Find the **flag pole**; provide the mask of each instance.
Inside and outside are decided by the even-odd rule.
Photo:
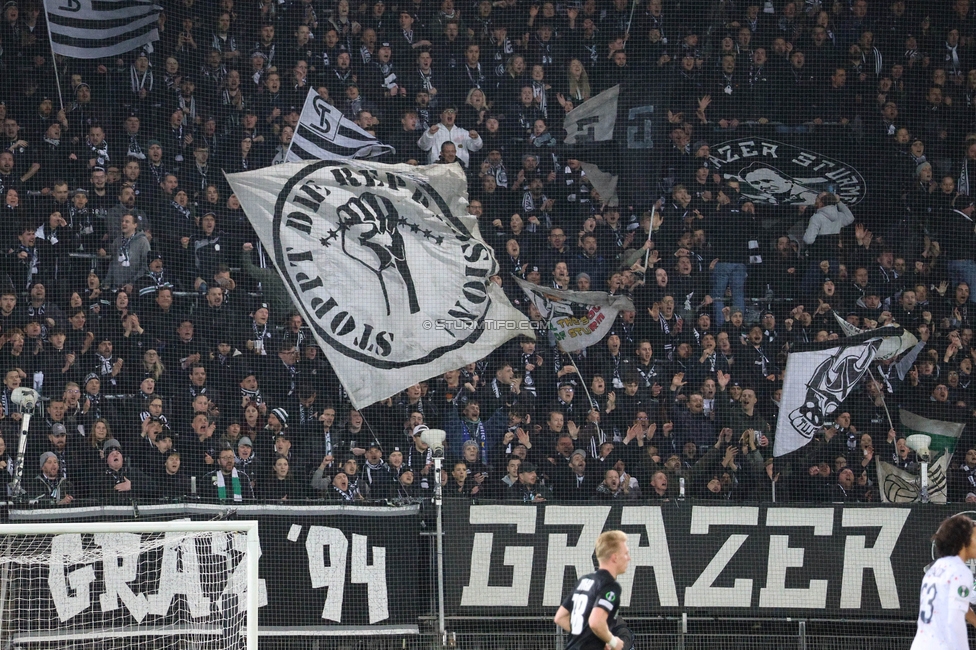
[[[895,429],[889,410],[887,406],[886,401],[883,389],[880,393],[883,407],[887,417],[889,423],[890,429]],[[868,372],[874,382],[878,383],[875,377],[871,368],[869,366]]]
[[[54,49],[53,39],[48,15],[46,8],[45,9],[45,27],[47,32],[52,58],[52,64],[53,66],[61,112],[65,109],[64,105],[60,77],[59,68]]]
[[[586,411],[585,419],[588,419],[589,412],[594,411],[599,411],[599,404],[594,402],[590,393],[585,379],[579,369],[571,353],[565,353],[570,356],[570,360],[580,379],[580,382],[584,389],[589,408]],[[602,438],[602,428],[599,422],[595,422],[598,434],[598,443]],[[589,423],[585,420],[583,425],[577,427],[579,431]]]
[[[356,409],[362,418],[364,423],[372,436],[374,442],[378,445],[382,446],[378,437],[372,427],[366,419],[362,409]]]
[[[594,403],[587,387],[585,379],[579,369],[572,355],[572,353],[563,351],[563,353],[569,356],[572,365],[575,370],[577,375],[580,379],[580,382],[584,389],[589,407],[586,412],[588,414],[590,410],[594,410]],[[551,333],[551,321],[555,311],[550,307],[549,314],[546,318],[546,324],[547,338],[549,333]],[[559,342],[557,342],[556,347],[561,349]]]
[[[629,35],[633,18],[638,2],[638,0],[633,0],[632,8],[625,33],[625,40],[624,38],[625,45]]]
[[[646,243],[650,243],[652,240],[654,219],[656,215],[656,202],[652,207],[650,224],[648,230],[648,234],[647,238]],[[645,252],[644,261],[644,272],[646,277],[647,268],[649,260],[650,248],[648,247]]]
[[[594,410],[594,402],[589,392],[585,379],[581,373],[571,353],[565,353],[569,355],[571,363],[580,379],[581,384],[584,389],[590,409],[588,409],[587,414],[590,410]]]

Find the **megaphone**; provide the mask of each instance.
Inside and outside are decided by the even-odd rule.
[[[914,434],[906,437],[906,445],[917,453],[918,456],[924,460],[928,460],[930,456],[930,451],[929,446],[931,442],[931,436],[923,434]]]
[[[19,406],[25,411],[33,411],[39,399],[39,394],[33,389],[25,387],[17,387],[11,394],[11,399],[13,403]]]
[[[443,456],[444,450],[444,445],[446,438],[446,431],[439,429],[427,429],[421,433],[421,440],[430,447],[435,456]]]

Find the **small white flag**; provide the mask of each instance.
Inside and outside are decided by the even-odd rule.
[[[378,139],[344,116],[340,110],[321,98],[315,90],[310,90],[308,94],[286,156],[286,162],[297,162],[305,160],[335,160],[376,158],[385,154],[396,152],[394,147],[381,143]]]
[[[585,178],[589,180],[593,188],[599,196],[600,204],[613,207],[618,207],[620,202],[617,194],[618,176],[602,171],[594,164],[581,162],[581,166],[584,172]]]
[[[630,299],[624,296],[613,296],[605,292],[590,291],[586,292],[553,289],[534,284],[513,276],[526,295],[539,310],[543,318],[547,321],[557,344],[566,352],[574,352],[582,350],[602,340],[611,329],[618,313],[622,311],[634,311],[635,307]]]
[[[790,353],[784,374],[783,387],[774,445],[774,456],[779,457],[794,451],[808,444],[820,429],[832,421],[837,410],[868,370],[887,336],[897,337],[904,331],[899,326],[872,331],[845,339],[809,344]]]
[[[882,501],[888,503],[907,503],[922,502],[921,474],[917,472],[911,472],[879,459],[877,463],[878,487]],[[927,494],[928,502],[943,504],[947,502],[948,484],[948,469],[952,454],[946,451],[939,454],[936,459],[929,463],[927,474]]]
[[[840,316],[837,312],[833,312],[835,320],[846,336],[853,336],[870,332],[886,337],[876,356],[876,360],[885,360],[893,358],[915,347],[918,343],[917,339],[910,331],[902,329],[901,334],[894,336],[887,334],[889,328],[899,328],[899,325],[889,325],[872,330],[863,330],[851,324]]]
[[[568,134],[563,143],[569,145],[579,145],[613,140],[621,86],[617,85],[587,100],[566,114],[564,121],[564,128]]]

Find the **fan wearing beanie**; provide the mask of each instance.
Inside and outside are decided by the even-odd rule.
[[[40,455],[39,464],[39,473],[27,486],[29,496],[32,502],[56,503],[60,505],[69,505],[73,500],[71,483],[60,474],[60,465],[57,455],[53,452],[47,451]]]

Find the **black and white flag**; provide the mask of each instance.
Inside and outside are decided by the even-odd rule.
[[[865,330],[850,324],[837,313],[833,311],[835,320],[846,336],[853,336],[868,333],[874,333],[885,338],[876,356],[876,360],[885,360],[893,358],[910,350],[919,344],[918,339],[909,331],[902,329],[901,334],[897,336],[888,334],[887,328],[900,326],[896,324],[870,330]]]
[[[307,96],[301,115],[286,156],[286,162],[298,162],[308,160],[335,160],[376,158],[387,153],[395,153],[395,148],[380,141],[343,115],[340,110],[321,98],[316,91],[311,90]]]
[[[912,472],[876,458],[879,493],[884,503],[916,503],[923,502],[921,473]],[[937,457],[930,461],[927,471],[926,496],[929,503],[946,504],[948,496],[948,470],[953,454],[947,451],[937,453]]]
[[[162,8],[151,0],[43,0],[54,53],[74,58],[89,59],[118,56],[145,46],[158,40],[157,19]]]
[[[621,86],[617,85],[587,100],[566,114],[564,121],[564,127],[567,133],[564,143],[568,145],[580,145],[597,142],[603,142],[613,140],[617,118],[618,104]]]
[[[774,456],[779,457],[805,446],[822,427],[833,422],[834,414],[868,370],[871,363],[875,360],[885,338],[889,336],[899,337],[904,330],[900,327],[890,327],[840,339],[798,347],[788,355],[774,445]]]
[[[387,398],[415,383],[482,359],[511,338],[522,335],[534,338],[530,321],[510,304],[500,286],[490,279],[500,271],[491,248],[482,238],[475,218],[467,213],[465,172],[457,165],[408,166],[349,160],[289,163],[256,171],[227,175],[227,179],[285,283],[296,307],[306,320],[357,409]]]

